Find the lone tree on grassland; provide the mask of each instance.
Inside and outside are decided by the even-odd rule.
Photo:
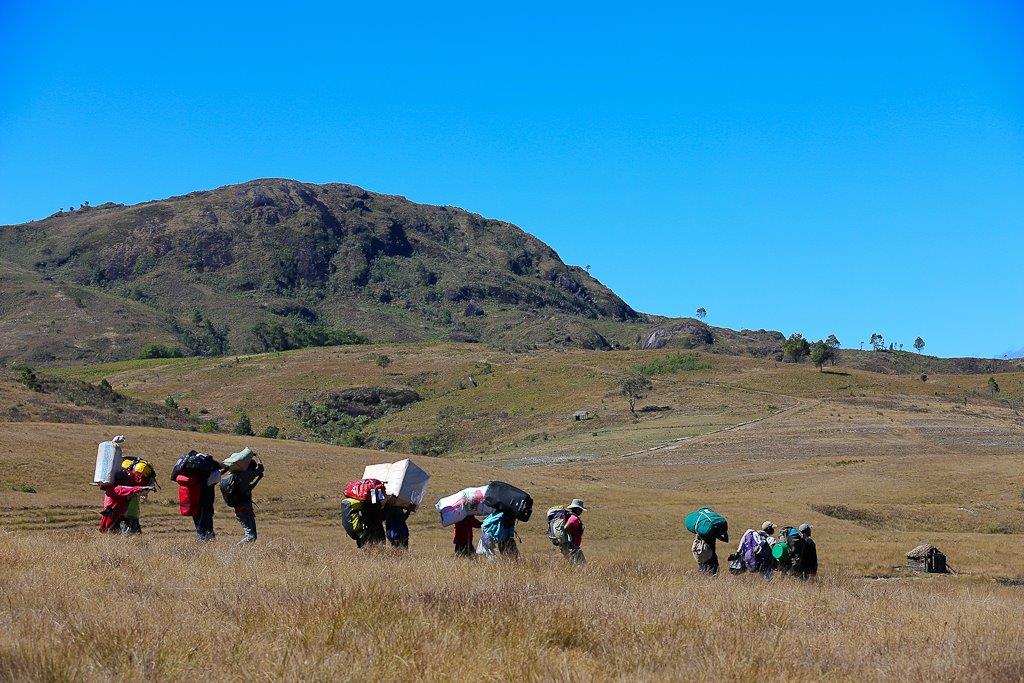
[[[815,366],[821,371],[826,363],[830,362],[835,366],[836,358],[836,350],[825,341],[817,341],[811,348],[810,357]]]
[[[915,348],[919,354],[925,346],[925,342],[922,337],[918,336],[915,340],[913,344],[914,348]]]
[[[840,341],[835,334],[830,334],[825,340],[825,344],[826,344],[833,349],[838,349],[841,345]]]
[[[880,333],[872,333],[870,339],[870,343],[875,351],[885,351],[885,343],[883,335]]]
[[[628,375],[623,381],[621,388],[621,394],[627,398],[631,414],[636,417],[635,406],[637,400],[644,397],[653,387],[651,381],[645,376],[638,373]]]
[[[386,368],[392,363],[392,361],[389,356],[384,354],[376,355],[375,361],[376,365],[381,368],[382,377],[384,376]]]
[[[994,377],[990,377],[988,381],[988,387],[989,391],[992,395],[996,395],[1000,392],[1000,388],[997,382]]]
[[[696,309],[696,315],[698,319],[703,320],[707,316],[707,312],[704,307],[700,307]]]
[[[800,333],[793,333],[782,345],[784,357],[789,359],[798,364],[810,351],[810,344]]]

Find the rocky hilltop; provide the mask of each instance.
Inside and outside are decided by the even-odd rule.
[[[430,340],[483,341],[514,349],[559,346],[605,349],[631,342],[647,319],[581,268],[565,264],[553,249],[514,225],[449,206],[429,206],[343,184],[318,185],[271,178],[132,206],[109,204],[58,213],[43,220],[0,228],[1,357],[41,362],[133,356],[147,343],[161,342],[200,352],[227,348],[234,352],[303,345],[306,336],[332,334],[383,342]]]

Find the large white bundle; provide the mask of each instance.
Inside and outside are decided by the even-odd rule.
[[[392,467],[392,463],[380,463],[382,464],[369,465],[364,468],[362,479],[376,479],[386,483],[387,479]]]
[[[364,470],[363,479],[377,479],[383,482],[390,500],[402,507],[419,506],[424,498],[430,476],[408,458],[394,463],[386,463],[367,466]]]
[[[456,523],[472,515],[487,515],[494,511],[484,503],[487,486],[465,488],[459,492],[441,499],[434,505],[440,514],[442,526],[448,526]]]
[[[93,483],[109,484],[114,482],[116,473],[120,465],[122,458],[121,446],[119,441],[112,440],[100,443],[98,447]]]

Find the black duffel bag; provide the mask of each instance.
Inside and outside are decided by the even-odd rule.
[[[179,458],[172,469],[170,477],[172,481],[176,481],[177,475],[182,474],[199,478],[208,477],[215,469],[219,469],[219,464],[211,456],[192,450]]]
[[[499,481],[489,481],[485,494],[484,503],[494,510],[509,514],[524,522],[528,521],[532,513],[533,505],[532,497],[524,491],[510,484]]]

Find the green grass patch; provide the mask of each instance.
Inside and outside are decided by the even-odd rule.
[[[675,353],[641,364],[635,365],[633,369],[642,374],[648,376],[670,374],[681,372],[697,371],[712,368],[712,363],[692,353]]]
[[[133,359],[115,362],[58,368],[47,368],[39,371],[46,375],[66,379],[77,379],[92,383],[121,372],[173,365],[183,371],[197,368],[203,365],[222,360],[224,358],[207,358],[191,357],[189,358],[165,358]]]

